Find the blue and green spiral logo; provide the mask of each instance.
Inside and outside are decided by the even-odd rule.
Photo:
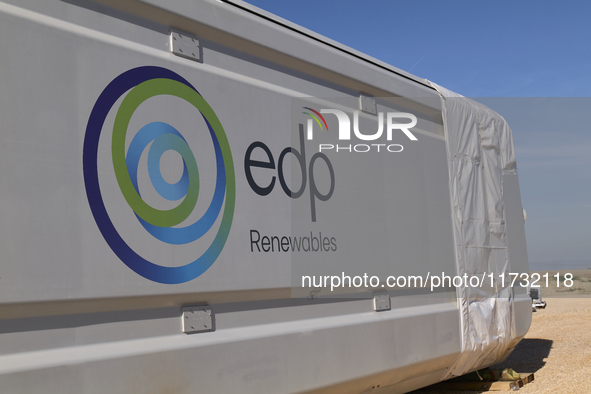
[[[170,284],[184,283],[201,275],[215,262],[225,245],[233,219],[235,203],[235,177],[232,157],[227,137],[220,121],[211,107],[192,85],[179,75],[165,68],[150,66],[133,68],[116,77],[103,91],[95,103],[89,119],[84,140],[83,163],[86,192],[93,216],[103,236],[113,251],[127,266],[140,275],[155,282]],[[183,266],[169,267],[156,264],[141,256],[128,245],[115,227],[106,209],[99,182],[98,157],[100,139],[105,127],[105,120],[115,105],[121,99],[112,128],[111,147],[112,163],[117,183],[125,200],[144,229],[155,238],[168,244],[177,245],[190,244],[209,232],[221,215],[221,221],[213,242],[197,259]],[[128,128],[133,114],[140,105],[150,98],[162,95],[170,95],[186,101],[200,112],[209,130],[215,153],[216,181],[211,203],[203,215],[191,224],[185,223],[195,208],[199,195],[200,186],[197,162],[192,151],[183,135],[172,126],[164,122],[153,122],[146,124],[131,138],[128,134]],[[138,173],[140,158],[146,155],[149,179],[155,191],[163,198],[170,201],[180,201],[174,208],[161,210],[149,205],[142,197],[138,183]],[[177,152],[183,160],[183,170],[180,179],[174,183],[169,183],[163,178],[160,167],[160,160],[163,154],[171,150]],[[126,142],[130,140],[126,150]]]

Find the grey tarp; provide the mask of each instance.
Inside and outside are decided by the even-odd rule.
[[[487,107],[432,83],[442,97],[442,109],[447,151],[457,272],[459,276],[486,276],[485,286],[458,286],[457,292],[460,315],[462,348],[461,354],[449,368],[444,378],[461,375],[482,366],[489,365],[502,357],[516,345],[515,317],[513,291],[506,281],[503,289],[499,280],[500,276],[512,271],[507,248],[503,195],[503,176],[508,173],[517,174],[512,133],[504,119]],[[491,273],[494,280],[491,288]]]

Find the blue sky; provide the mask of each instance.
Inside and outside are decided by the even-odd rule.
[[[557,267],[587,264],[591,268],[591,128],[586,120],[591,110],[591,69],[591,2],[581,1],[514,0],[510,1],[454,0],[315,0],[282,1],[272,0],[248,0],[254,5],[420,77],[425,78],[465,96],[477,98],[504,116],[513,131],[523,204],[528,213],[526,232],[530,263],[554,262]]]

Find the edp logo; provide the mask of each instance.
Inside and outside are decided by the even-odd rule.
[[[316,200],[327,201],[331,198],[335,187],[335,176],[333,167],[330,161],[326,155],[320,152],[316,153],[310,158],[309,162],[306,161],[306,154],[303,125],[299,124],[299,137],[300,145],[299,150],[289,147],[282,150],[276,162],[271,151],[265,143],[258,141],[253,142],[247,149],[244,160],[245,175],[250,186],[254,192],[261,196],[265,196],[271,193],[275,186],[278,177],[281,187],[286,195],[294,199],[300,198],[304,193],[309,181],[309,195],[311,207],[311,218],[312,222],[316,222]],[[285,179],[284,168],[284,161],[287,154],[292,154],[297,162],[301,173],[301,184],[297,190],[291,190]],[[323,161],[328,169],[330,177],[330,184],[328,192],[324,194],[318,189],[315,174],[315,169],[318,161]],[[252,167],[264,169],[272,171],[276,170],[276,177],[274,172],[270,172],[272,175],[265,183],[261,184],[256,182],[252,174]],[[265,155],[266,161],[254,160],[252,157],[254,151],[260,151]]]

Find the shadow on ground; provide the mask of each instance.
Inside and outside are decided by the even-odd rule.
[[[536,372],[544,366],[552,348],[553,342],[552,340],[532,338],[521,339],[521,341],[507,359],[501,363],[491,366],[490,369],[501,369],[510,368],[519,373],[530,372]],[[434,394],[439,393],[444,394],[471,394],[490,393],[490,391],[443,390],[434,388],[432,385],[423,389],[414,391],[410,394]]]
[[[520,340],[521,341],[507,359],[503,362],[491,367],[497,369],[511,368],[517,372],[536,372],[544,366],[551,350],[553,342],[552,340],[532,338],[528,338]]]

